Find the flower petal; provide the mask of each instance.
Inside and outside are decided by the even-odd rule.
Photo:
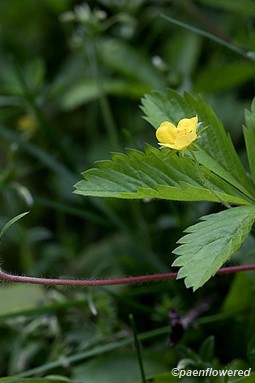
[[[177,126],[177,129],[180,131],[187,130],[187,133],[196,132],[198,125],[198,117],[196,116],[192,118],[185,118],[180,120]]]
[[[179,151],[183,151],[184,150],[197,139],[198,120],[197,116],[190,118],[185,118],[179,121],[177,127],[170,122],[166,121],[162,123],[156,132],[156,136],[158,140],[161,147],[165,147]]]
[[[171,123],[166,121],[166,122],[161,123],[160,127],[156,130],[156,136],[160,144],[165,144],[164,146],[166,146],[166,144],[172,144],[175,140],[177,135],[177,130],[175,125]]]
[[[197,135],[195,131],[190,131],[192,132],[189,132],[185,135],[178,134],[176,138],[175,143],[176,147],[180,148],[182,148],[178,150],[182,150],[186,148],[193,142],[197,139]]]
[[[159,142],[160,148],[168,147],[167,148],[178,150],[182,150],[183,149],[179,149],[178,146],[177,148],[175,143],[170,144],[166,144],[160,143]]]

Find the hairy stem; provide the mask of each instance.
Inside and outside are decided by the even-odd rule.
[[[145,283],[152,282],[167,280],[172,279],[176,279],[178,273],[164,273],[147,275],[130,277],[121,278],[97,279],[64,279],[44,278],[27,276],[15,275],[7,273],[2,270],[0,272],[0,281],[6,282],[17,283],[28,283],[33,284],[53,286],[62,285],[87,287],[88,286],[105,286],[127,284]],[[226,267],[220,268],[217,272],[217,274],[229,274],[237,272],[255,270],[255,264],[248,265],[244,265]]]

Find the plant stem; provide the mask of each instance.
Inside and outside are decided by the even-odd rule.
[[[131,314],[130,313],[129,318],[133,333],[134,342],[137,355],[138,361],[139,366],[142,380],[142,383],[146,383],[146,378],[145,374],[144,369],[141,352],[141,346],[139,341],[137,332],[133,315]]]
[[[217,22],[216,24],[205,12],[203,12],[202,8],[198,6],[191,0],[175,0],[176,5],[183,9],[185,11],[187,11],[192,18],[197,20],[199,24],[203,26],[207,31],[208,32],[214,36],[224,41],[230,42],[230,39],[221,29]]]
[[[106,127],[110,141],[112,147],[116,149],[120,147],[119,143],[117,130],[111,110],[109,104],[108,100],[106,96],[103,81],[103,77],[100,70],[98,60],[97,47],[96,42],[93,36],[90,41],[88,46],[89,48],[91,61],[95,80],[97,85],[99,96],[99,102]]]
[[[160,16],[169,22],[187,30],[207,38],[231,50],[248,60],[254,62],[255,60],[254,56],[251,53],[253,52],[248,52],[239,47],[208,32],[196,27],[190,25],[180,21],[172,18],[163,14]]]
[[[115,350],[117,350],[123,347],[132,344],[132,340],[129,336],[113,342],[106,344],[100,345],[91,349],[71,355],[62,357],[57,360],[31,369],[15,375],[19,377],[24,377],[33,376],[44,373],[54,368],[61,367],[82,361],[91,357]],[[168,334],[169,330],[169,326],[156,329],[137,335],[139,340],[145,340],[149,339],[154,338]]]
[[[44,278],[27,276],[15,275],[7,273],[2,270],[0,272],[0,281],[14,283],[28,283],[33,284],[53,286],[62,285],[86,287],[91,286],[101,286],[120,285],[127,284],[144,283],[160,281],[172,279],[176,279],[177,275],[177,272],[169,273],[164,273],[147,275],[130,277],[119,278],[99,279],[64,279]],[[229,274],[237,272],[255,270],[255,264],[251,264],[247,265],[233,266],[221,268],[217,272],[218,275],[223,274]]]

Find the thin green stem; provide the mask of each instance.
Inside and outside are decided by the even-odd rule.
[[[180,21],[172,18],[172,17],[161,14],[161,17],[173,24],[197,34],[207,38],[229,49],[243,57],[248,60],[253,62],[255,61],[255,57],[250,53],[252,52],[248,52],[241,48],[233,44],[214,35],[208,32],[196,27],[190,25]]]
[[[143,364],[141,350],[141,346],[139,341],[137,332],[133,315],[131,314],[130,313],[129,318],[133,333],[134,343],[137,355],[138,361],[139,366],[142,380],[142,383],[146,383],[146,378]]]
[[[126,338],[115,341],[111,343],[101,345],[93,348],[89,350],[68,356],[60,358],[59,360],[45,364],[35,368],[28,370],[16,375],[16,376],[21,377],[26,377],[33,376],[44,373],[54,368],[62,366],[67,364],[68,365],[84,360],[93,356],[116,350],[122,347],[132,344],[133,339],[129,337],[124,337]],[[169,333],[169,326],[164,327],[149,331],[138,335],[138,340],[144,340],[165,335]]]
[[[209,33],[225,41],[230,41],[229,37],[221,29],[219,24],[215,22],[204,12],[203,13],[203,8],[197,5],[191,0],[174,0],[177,6],[181,7],[181,8],[189,14],[192,18],[197,20],[199,24],[205,27]]]
[[[105,91],[103,83],[103,77],[101,73],[98,61],[97,45],[94,37],[92,37],[89,43],[89,49],[91,62],[94,73],[95,80],[97,85],[99,96],[99,102],[104,120],[105,124],[108,134],[112,147],[118,149],[120,145],[119,144],[117,129],[114,120]]]

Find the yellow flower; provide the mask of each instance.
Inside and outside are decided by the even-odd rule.
[[[197,139],[198,119],[196,115],[195,117],[181,119],[176,127],[173,123],[167,121],[163,122],[160,126],[156,131],[156,136],[158,140],[161,147],[166,147],[180,151],[184,150],[193,142]]]

